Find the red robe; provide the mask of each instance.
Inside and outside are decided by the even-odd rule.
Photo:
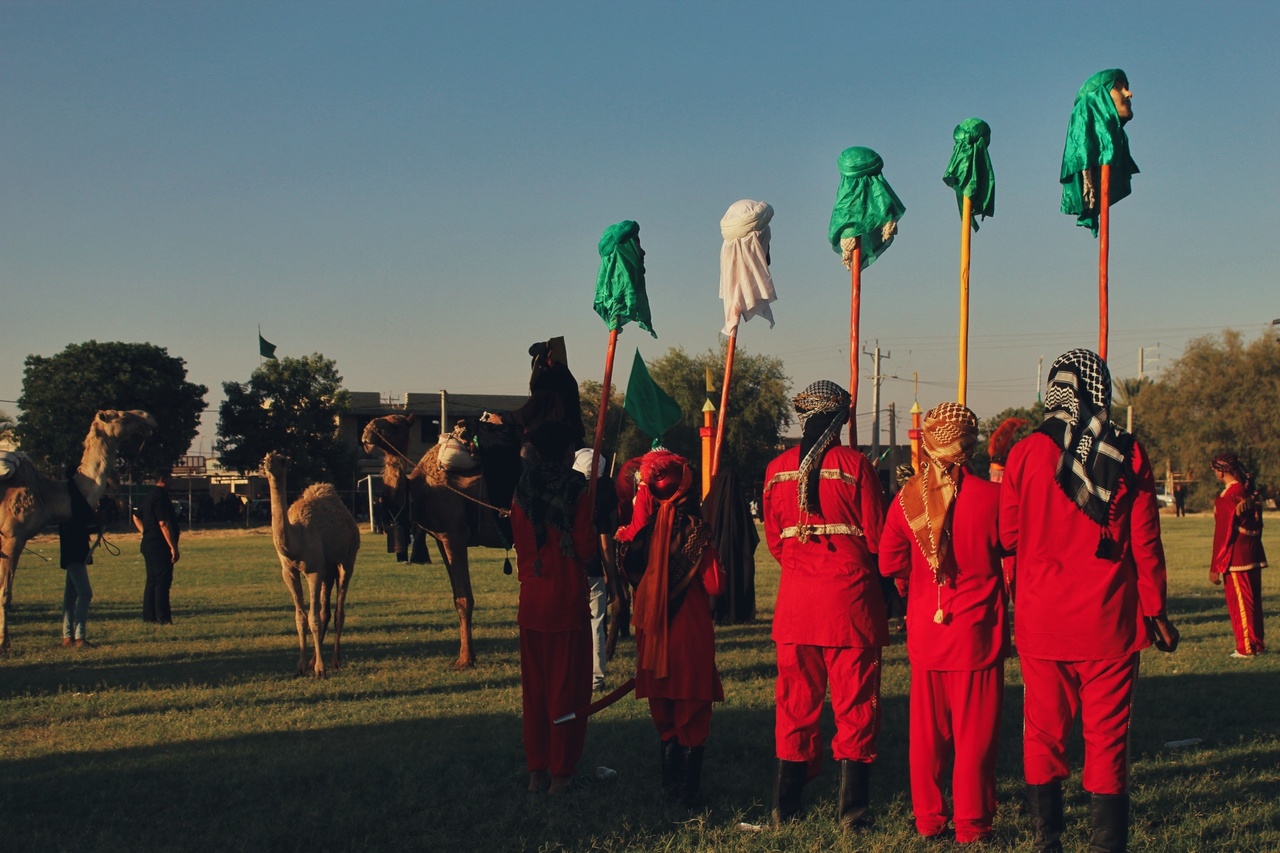
[[[539,549],[532,524],[519,505],[513,505],[511,519],[520,586],[517,621],[520,631],[523,734],[529,771],[547,770],[557,777],[572,776],[585,744],[586,718],[555,726],[553,719],[590,703],[592,678],[590,616],[584,563],[595,553],[596,543],[590,507],[585,490],[577,503],[573,525],[573,553],[567,556],[561,549],[561,533],[548,527],[546,540]]]
[[[962,471],[952,515],[950,546],[942,565],[947,582],[940,588],[910,528],[900,499],[891,503],[879,545],[880,572],[907,581],[907,647],[911,670],[909,756],[912,802],[918,833],[929,838],[942,832],[953,816],[957,842],[967,843],[990,835],[996,808],[996,767],[1003,693],[1003,662],[1008,653],[1007,604],[997,523],[1000,486]],[[942,788],[950,776],[954,813],[949,809]],[[946,621],[934,620],[940,604]]]
[[[1261,570],[1267,566],[1266,557],[1262,542],[1262,516],[1257,509],[1237,514],[1237,508],[1244,497],[1244,488],[1239,482],[1228,485],[1215,502],[1215,531],[1211,571],[1223,583],[1238,655],[1251,656],[1265,650],[1261,593]]]

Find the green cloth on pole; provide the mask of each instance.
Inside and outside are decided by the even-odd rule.
[[[968,197],[972,203],[972,230],[979,231],[978,215],[984,217],[994,216],[995,202],[995,177],[989,152],[990,128],[986,122],[978,118],[970,118],[957,125],[953,132],[954,146],[950,161],[943,177],[944,183],[955,189],[958,207],[963,211],[963,198]]]
[[[633,321],[656,338],[652,325],[650,308],[645,287],[645,272],[643,256],[638,237],[639,227],[635,221],[626,220],[611,226],[604,231],[598,245],[600,260],[593,308],[604,321],[609,330],[619,329],[629,321]]]
[[[883,161],[877,153],[866,147],[851,147],[844,150],[838,158],[841,180],[831,218],[828,238],[835,252],[842,254],[841,240],[845,238],[862,237],[862,269],[867,268],[893,242],[892,234],[887,240],[883,238],[882,229],[889,222],[899,220],[905,212],[905,207],[882,175]]]
[[[682,419],[683,414],[679,404],[654,382],[637,348],[624,402],[624,409],[644,433],[655,439],[660,439],[668,430]]]
[[[1128,138],[1110,93],[1117,85],[1127,88],[1127,75],[1121,69],[1108,69],[1095,74],[1087,80],[1077,93],[1071,116],[1064,148],[1060,177],[1063,186],[1060,211],[1077,217],[1077,225],[1090,228],[1096,238],[1098,231],[1098,205],[1086,206],[1081,173],[1087,169],[1095,169],[1102,164],[1110,164],[1110,204],[1114,204],[1131,193],[1131,176],[1140,171],[1130,155]],[[1095,191],[1101,193],[1100,177],[1095,175]]]
[[[260,356],[269,359],[276,359],[275,352],[277,346],[265,340],[259,332],[259,346]]]

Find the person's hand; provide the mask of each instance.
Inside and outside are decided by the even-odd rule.
[[[178,547],[173,547],[171,550],[171,562],[175,564],[179,561],[180,557],[180,553]]]
[[[1180,634],[1176,628],[1166,616],[1147,617],[1148,628],[1152,641],[1158,650],[1169,653],[1176,651],[1180,638]]]
[[[1222,580],[1221,573],[1211,568],[1209,572],[1209,580],[1215,585],[1222,585]]]

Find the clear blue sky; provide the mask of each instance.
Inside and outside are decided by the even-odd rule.
[[[211,448],[222,381],[245,381],[258,362],[256,327],[287,356],[320,352],[335,360],[350,390],[520,393],[527,388],[527,344],[563,333],[577,378],[601,378],[606,332],[591,308],[600,231],[623,218],[640,222],[657,341],[629,326],[620,340],[622,375],[636,345],[649,360],[678,345],[696,353],[717,345],[719,218],[740,197],[772,203],[776,329],[757,319],[740,328],[740,347],[781,357],[797,388],[819,377],[848,383],[848,275],[825,240],[842,148],[865,144],[883,155],[886,176],[908,208],[898,241],[863,277],[862,340],[887,352],[882,402],[910,408],[914,370],[923,407],[955,396],[958,221],[953,193],[941,181],[958,121],[977,115],[991,124],[998,210],[973,239],[970,404],[982,417],[1035,400],[1037,358],[1096,343],[1096,241],[1058,211],[1060,155],[1075,89],[1098,69],[1125,68],[1135,94],[1128,132],[1141,173],[1112,215],[1110,360],[1116,377],[1136,376],[1139,347],[1149,347],[1148,369],[1173,363],[1188,338],[1235,327],[1252,339],[1280,312],[1277,270],[1280,114],[1280,3],[756,2],[5,2],[0,5],[0,268],[5,314],[0,344],[0,400],[20,395],[23,359],[87,340],[150,341],[185,359],[192,379],[211,387],[201,442]],[[859,411],[869,421],[871,382],[864,377]]]

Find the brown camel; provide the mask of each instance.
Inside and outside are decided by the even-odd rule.
[[[461,669],[474,667],[475,657],[472,645],[472,617],[474,605],[467,550],[471,535],[467,519],[468,500],[483,501],[483,478],[479,472],[468,475],[448,474],[440,468],[437,459],[438,445],[429,449],[415,466],[406,456],[414,416],[392,414],[375,419],[366,426],[362,436],[362,444],[366,452],[381,451],[384,455],[383,482],[394,493],[397,488],[407,488],[412,501],[414,524],[436,540],[449,577],[460,626],[460,652],[454,668]]]
[[[345,613],[345,600],[360,543],[360,533],[353,516],[329,483],[312,485],[290,506],[286,505],[285,473],[288,459],[274,451],[266,456],[262,466],[270,491],[273,542],[281,564],[283,580],[293,599],[299,648],[298,675],[313,673],[318,679],[325,676],[322,646],[330,616],[331,594],[336,582],[337,589],[332,668],[336,670],[341,666],[340,645]],[[315,658],[308,664],[306,650],[308,625],[313,641]],[[302,584],[303,575],[308,585],[308,604],[304,607]]]
[[[24,453],[5,453],[0,465],[5,472],[0,480],[0,624],[0,650],[7,654],[10,647],[8,618],[17,563],[28,540],[48,525],[71,519],[71,503],[66,481],[44,477]],[[84,452],[73,481],[91,507],[97,506],[114,471],[119,449],[125,441],[134,437],[145,438],[156,428],[156,422],[148,413],[138,410],[102,410],[97,413],[84,440]]]

